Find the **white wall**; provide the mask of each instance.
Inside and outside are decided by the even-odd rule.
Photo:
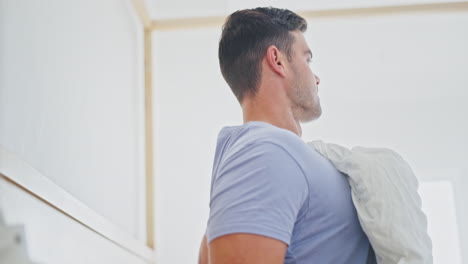
[[[142,28],[133,12],[131,2],[126,0],[91,1],[55,0],[46,2],[25,0],[0,0],[0,144],[16,154],[58,185],[96,211],[134,236],[144,239],[144,193],[143,104],[141,32]]]
[[[218,130],[222,125],[241,123],[241,115],[237,102],[225,85],[217,66],[217,41],[219,37],[218,28],[187,31],[154,33],[154,65],[155,143],[155,156],[156,180],[155,184],[156,200],[156,241],[159,263],[194,263],[197,255],[199,243],[203,235],[207,218],[211,167]]]
[[[424,206],[429,215],[429,229],[432,234],[446,232],[445,225],[458,223],[459,250],[448,248],[442,237],[433,235],[435,263],[461,263],[460,252],[468,252],[467,212],[460,202],[468,200],[462,186],[467,187],[468,127],[466,116],[468,108],[464,103],[468,98],[468,54],[466,50],[468,43],[468,12],[421,13],[342,18],[338,17],[309,20],[309,30],[306,35],[315,57],[312,67],[321,78],[320,95],[324,113],[320,120],[304,125],[304,140],[320,139],[349,146],[357,145],[390,147],[402,154],[412,165],[422,182],[434,183],[435,178],[449,179],[447,171],[458,171],[457,185],[453,185],[453,199],[439,199],[443,205],[433,203],[433,195],[449,195],[444,191],[433,193],[425,186],[422,192]],[[192,263],[196,261],[199,244],[205,229],[208,213],[211,168],[217,131],[224,125],[232,125],[241,123],[241,114],[238,104],[220,75],[217,58],[217,45],[220,33],[219,27],[202,29],[154,33],[156,151],[157,187],[157,240],[160,263]],[[441,222],[430,216],[440,212],[428,208],[454,208],[457,219],[447,218]],[[464,255],[463,260],[468,261],[468,256]]]

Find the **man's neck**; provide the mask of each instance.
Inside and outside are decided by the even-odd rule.
[[[254,102],[250,102],[242,105],[243,113],[243,119],[244,123],[252,121],[260,121],[265,122],[283,129],[289,130],[290,131],[301,137],[302,131],[300,123],[295,119],[293,114],[290,109],[283,109],[277,106],[265,105],[260,105]]]
[[[245,119],[244,117],[244,123],[246,123],[252,121],[259,121],[263,122],[268,123],[277,127],[288,130],[294,133],[300,137],[301,137],[302,133],[302,129],[299,123],[290,123],[292,124],[282,122],[278,122],[275,120],[266,119],[262,118],[253,118]]]

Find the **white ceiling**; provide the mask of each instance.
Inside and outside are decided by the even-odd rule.
[[[449,1],[443,0],[350,0],[145,0],[152,18],[157,20],[164,19],[171,19],[193,17],[201,17],[226,16],[236,10],[247,8],[254,8],[260,6],[271,6],[283,8],[287,8],[294,11],[322,10],[335,9],[340,9],[387,6],[397,6],[421,4],[443,3],[468,2],[460,0]]]

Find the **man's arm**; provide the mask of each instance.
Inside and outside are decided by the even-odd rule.
[[[283,263],[285,258],[287,245],[291,240],[295,222],[302,208],[308,200],[308,185],[301,168],[292,156],[280,146],[272,143],[259,142],[251,145],[238,155],[243,157],[230,163],[228,169],[221,169],[213,183],[210,204],[210,214],[206,234],[209,241],[209,264],[260,263]]]
[[[206,235],[205,235],[202,240],[199,253],[199,259],[198,263],[201,264],[210,264],[209,262],[208,247],[207,242]]]
[[[275,239],[259,235],[242,233],[223,235],[215,239],[209,244],[209,250],[210,264],[280,264],[284,263],[287,246],[285,243]]]

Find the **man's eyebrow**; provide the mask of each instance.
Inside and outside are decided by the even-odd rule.
[[[305,51],[305,54],[309,54],[311,59],[312,57],[313,59],[313,55],[310,49],[309,49]]]

